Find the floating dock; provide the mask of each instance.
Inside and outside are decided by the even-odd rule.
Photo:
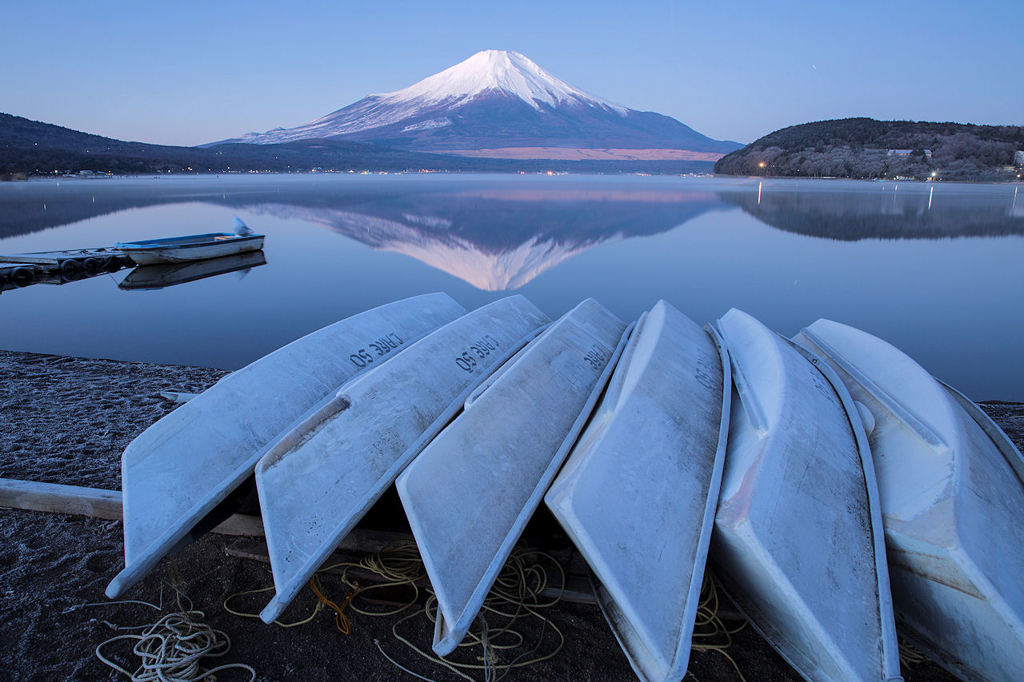
[[[23,287],[38,283],[53,284],[61,284],[109,272],[115,272],[133,263],[121,250],[113,248],[89,248],[68,250],[35,252],[9,255],[0,254],[0,292],[10,289]]]

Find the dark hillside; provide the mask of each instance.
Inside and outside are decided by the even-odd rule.
[[[893,178],[898,177],[926,179],[1005,181],[1018,179],[1020,168],[1014,166],[1015,151],[1024,150],[1024,127],[902,121],[880,121],[868,118],[852,118],[802,124],[775,131],[722,158],[715,165],[716,174],[734,175],[865,178]]]
[[[486,172],[547,171],[616,173],[633,172],[664,173],[709,172],[711,162],[693,161],[572,161],[481,159],[399,150],[364,142],[321,139],[312,139],[280,144],[227,143],[204,147],[182,147],[130,142],[89,134],[0,112],[0,178],[15,174],[40,175],[87,170],[115,174],[260,172],[301,172],[316,169],[328,171],[407,171],[424,169],[442,171]]]

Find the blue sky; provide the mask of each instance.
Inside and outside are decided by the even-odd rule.
[[[399,89],[487,48],[517,50],[567,82],[628,107],[671,115],[709,136],[747,142],[780,127],[807,121],[850,116],[1024,125],[1024,90],[1019,57],[1024,53],[1024,2],[1016,0],[965,2],[688,2],[664,0],[649,2],[452,2],[326,3],[192,2],[159,3],[63,0],[44,3],[4,3],[0,8],[0,111],[113,137],[167,144],[197,144],[253,131],[303,124],[371,93]]]

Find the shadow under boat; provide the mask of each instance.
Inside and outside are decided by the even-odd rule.
[[[131,271],[117,286],[124,290],[149,290],[158,289],[234,272],[248,270],[255,267],[263,266],[267,263],[264,253],[260,250],[212,259],[172,264],[140,266]]]

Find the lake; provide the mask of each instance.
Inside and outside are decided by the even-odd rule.
[[[1024,400],[1024,304],[1024,192],[1019,186],[653,176],[343,175],[325,174],[69,179],[0,183],[0,253],[106,246],[119,242],[230,229],[233,214],[267,236],[263,258],[224,265],[233,272],[116,272],[55,286],[42,283],[0,294],[0,349],[236,368],[310,331],[376,305],[424,292],[445,291],[469,309],[514,292],[524,294],[553,318],[592,296],[625,320],[634,318],[662,297],[702,324],[736,306],[788,337],[820,316],[842,321],[878,335],[904,350],[937,376],[977,399]]]

